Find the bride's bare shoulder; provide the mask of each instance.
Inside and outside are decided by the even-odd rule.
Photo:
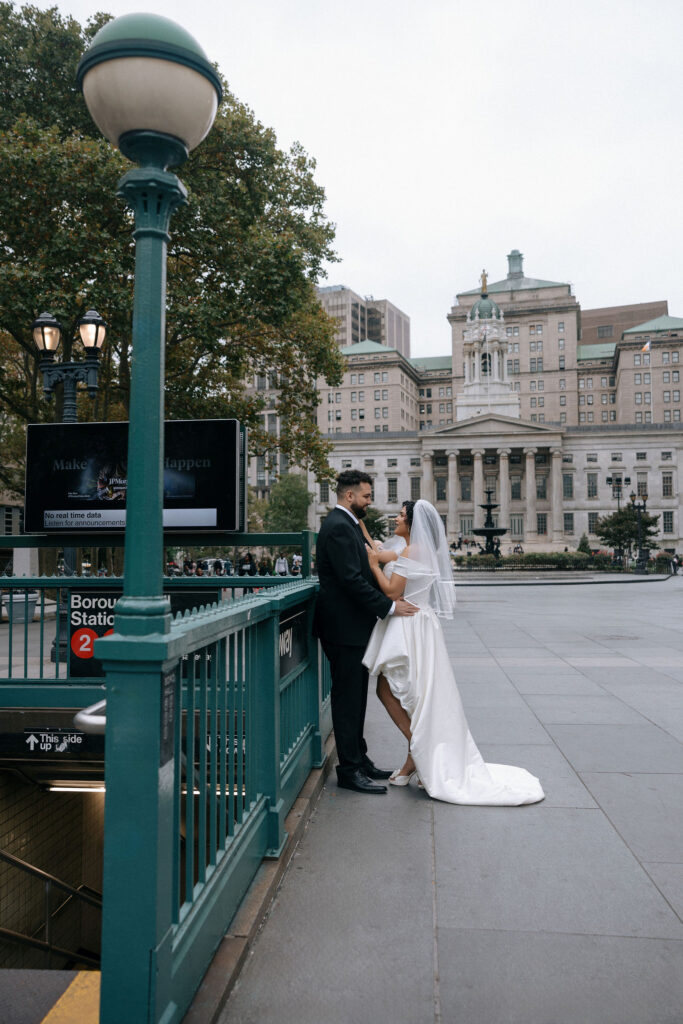
[[[401,557],[405,557],[410,558],[411,556],[411,550],[410,545],[408,545],[402,550],[400,558]]]

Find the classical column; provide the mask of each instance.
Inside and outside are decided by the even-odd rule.
[[[433,467],[433,461],[432,463],[433,454],[431,452],[422,454],[422,476],[421,497],[426,500],[432,503],[434,502]]]
[[[453,540],[457,538],[458,529],[457,508],[457,451],[453,450],[448,452],[448,489],[447,493],[448,501],[447,524],[447,532],[449,543]]]
[[[474,506],[474,527],[479,528],[483,526],[484,520],[484,510],[479,506],[482,504],[484,496],[484,484],[483,463],[484,449],[473,449],[472,452],[474,459],[474,472],[473,476],[474,484],[473,496]]]
[[[473,348],[475,362],[474,369],[475,371],[474,382],[479,384],[481,380],[481,341],[476,341]]]
[[[526,457],[525,482],[526,510],[525,539],[528,541],[535,541],[537,537],[536,494],[536,485],[535,456],[537,449],[533,447],[523,449]]]
[[[562,450],[554,447],[551,451],[552,458],[551,479],[551,504],[552,526],[552,541],[560,543],[563,538],[563,503],[562,480]]]
[[[509,518],[510,514],[510,487],[509,464],[510,448],[501,448],[496,450],[499,456],[499,526],[509,528],[510,524]]]

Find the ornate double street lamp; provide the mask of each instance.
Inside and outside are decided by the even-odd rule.
[[[646,505],[648,497],[647,493],[643,494],[641,503],[636,501],[636,494],[632,490],[630,497],[631,507],[636,511],[638,519],[638,536],[637,540],[638,554],[635,570],[637,574],[645,574],[647,571],[647,563],[649,559],[649,550],[642,548],[642,516],[647,512]]]
[[[139,166],[130,170],[119,183],[117,194],[124,198],[135,214],[136,265],[132,339],[133,354],[131,384],[124,574],[124,594],[116,606],[115,631],[119,634],[139,635],[169,631],[171,610],[162,590],[163,500],[164,350],[168,229],[173,211],[188,200],[185,187],[167,167],[182,164],[211,129],[222,94],[220,78],[193,37],[173,21],[151,14],[129,14],[108,23],[96,35],[80,62],[77,74],[91,116],[106,138]]]
[[[44,396],[49,400],[53,397],[55,384],[63,383],[63,398],[62,423],[77,423],[77,384],[82,382],[86,385],[90,398],[95,398],[98,388],[99,355],[106,336],[106,322],[95,310],[91,309],[79,321],[79,332],[86,355],[85,360],[55,362],[55,355],[62,337],[62,325],[51,313],[42,312],[32,324],[33,340],[40,354],[40,367],[43,377]],[[57,649],[57,638],[52,642],[51,661],[66,661],[68,656],[66,591],[60,600],[59,653]],[[76,565],[76,548],[65,547],[63,552],[65,576],[73,576]]]
[[[43,375],[44,395],[49,399],[53,396],[55,383],[63,382],[63,409],[62,422],[77,422],[76,385],[80,382],[86,385],[90,397],[94,398],[98,389],[99,354],[105,339],[106,323],[96,311],[91,309],[79,320],[79,333],[87,355],[85,361],[70,361],[54,362],[55,353],[60,343],[63,327],[56,318],[45,311],[31,324],[34,341],[41,354],[40,368]]]

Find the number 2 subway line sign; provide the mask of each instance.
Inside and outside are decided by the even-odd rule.
[[[72,591],[70,595],[71,619],[69,672],[71,676],[88,677],[100,676],[104,674],[99,660],[94,658],[94,639],[113,633],[115,605],[120,596],[120,591],[89,589],[82,591]]]

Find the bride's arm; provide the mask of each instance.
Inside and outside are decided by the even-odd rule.
[[[391,550],[384,550],[370,535],[363,521],[359,519],[359,524],[366,541],[366,546],[370,546],[377,555],[380,563],[385,564],[396,559],[398,556],[396,552]]]
[[[379,553],[366,544],[366,549],[368,553],[368,559],[375,578],[380,588],[385,595],[393,601],[397,601],[403,594],[406,584],[406,579],[397,573],[393,573],[390,579],[386,577],[379,563]],[[387,552],[396,556],[395,552]]]

